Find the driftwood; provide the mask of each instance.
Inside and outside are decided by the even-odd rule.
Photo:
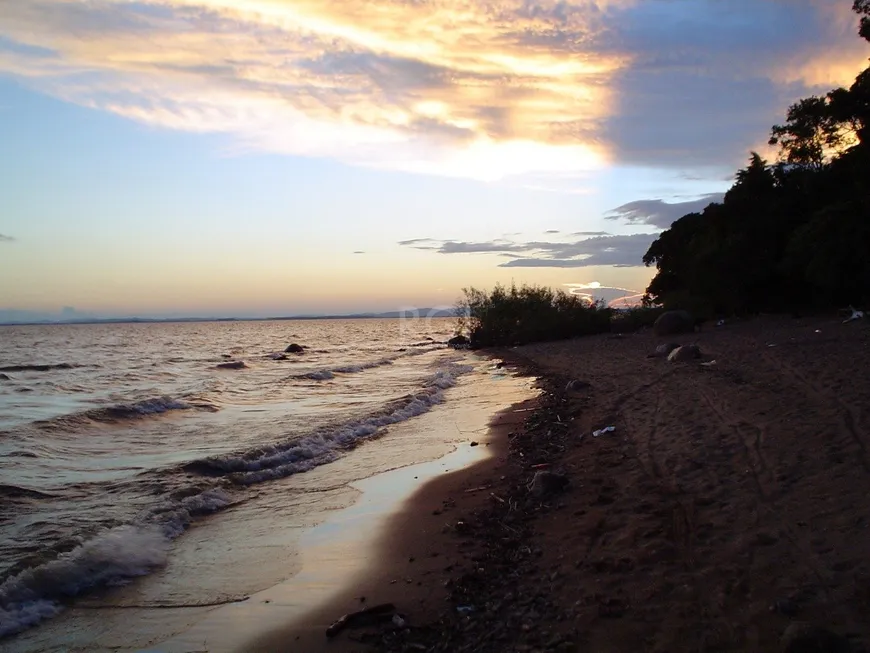
[[[343,616],[326,629],[326,636],[330,638],[334,637],[347,628],[359,628],[391,621],[396,609],[393,604],[382,604],[356,612],[347,614]]]

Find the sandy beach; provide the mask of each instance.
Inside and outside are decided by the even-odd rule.
[[[674,338],[675,342],[699,344],[702,361],[677,364],[646,356],[662,341],[647,333],[602,336],[516,348],[507,357],[542,377],[543,393],[532,411],[527,404],[506,412],[492,435],[496,455],[486,462],[427,484],[391,520],[382,536],[379,561],[331,604],[259,640],[247,650],[280,651],[701,651],[862,650],[870,641],[870,566],[865,555],[870,548],[870,426],[868,422],[868,332],[863,324],[845,324],[835,317],[808,319],[760,318]],[[341,615],[381,603],[393,603],[403,626],[391,623],[348,629],[328,641],[324,630]],[[566,489],[533,484],[537,470],[551,470],[568,478]],[[568,380],[582,381],[573,392],[564,391]],[[610,426],[615,429],[594,438],[593,431]]]

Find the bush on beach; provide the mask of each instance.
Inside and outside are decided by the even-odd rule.
[[[541,341],[566,339],[579,336],[608,332],[613,311],[601,302],[594,302],[584,297],[544,287],[524,285],[520,287],[513,285],[507,288],[498,284],[491,292],[473,288],[463,288],[464,298],[456,304],[457,332],[467,332],[473,348],[497,346],[512,346]]]

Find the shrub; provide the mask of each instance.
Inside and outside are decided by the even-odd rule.
[[[509,346],[525,344],[533,342],[564,339],[609,331],[612,311],[603,304],[561,291],[539,286],[505,287],[498,285],[490,292],[469,288],[463,289],[464,297],[457,305],[457,332],[467,331],[472,347]]]

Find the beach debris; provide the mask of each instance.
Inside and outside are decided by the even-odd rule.
[[[653,328],[655,335],[660,336],[674,335],[684,333],[692,333],[695,329],[695,321],[689,312],[683,310],[676,310],[663,312],[655,321]]]
[[[394,614],[391,621],[398,628],[404,628],[407,622],[402,616],[398,614]]]
[[[471,441],[470,444],[471,447],[475,447],[479,446],[479,443],[476,441]]]
[[[475,607],[472,605],[467,605],[463,606],[458,606],[456,609],[459,614],[467,614],[475,612]]]
[[[849,311],[851,311],[851,316],[846,319],[843,323],[847,323],[864,318],[864,312],[856,309],[851,305],[848,308]]]
[[[304,353],[304,347],[296,343],[292,343],[285,348],[285,353],[291,353],[300,354]]]
[[[334,637],[346,628],[360,628],[378,624],[391,622],[396,614],[396,609],[393,604],[388,603],[374,606],[366,609],[351,613],[346,614],[329,626],[326,630],[326,636],[330,638]]]
[[[550,471],[542,470],[538,470],[535,474],[528,487],[531,492],[539,497],[543,497],[558,493],[566,489],[569,483],[569,479],[565,475]]]
[[[680,347],[680,345],[672,342],[658,345],[653,353],[648,355],[649,358],[666,357],[674,350]]]
[[[566,386],[565,391],[568,392],[576,392],[582,390],[587,389],[592,387],[590,383],[576,379],[569,382]]]
[[[616,431],[615,426],[608,426],[601,429],[593,431],[593,437],[599,437],[605,434],[610,433]]]
[[[783,653],[848,653],[853,650],[849,640],[829,630],[802,622],[794,622],[787,627],[782,637]]]
[[[217,364],[215,368],[222,369],[243,369],[247,367],[244,361],[231,361]]]
[[[668,354],[667,360],[670,362],[684,362],[700,358],[701,354],[700,348],[695,345],[684,345],[675,349]]]

